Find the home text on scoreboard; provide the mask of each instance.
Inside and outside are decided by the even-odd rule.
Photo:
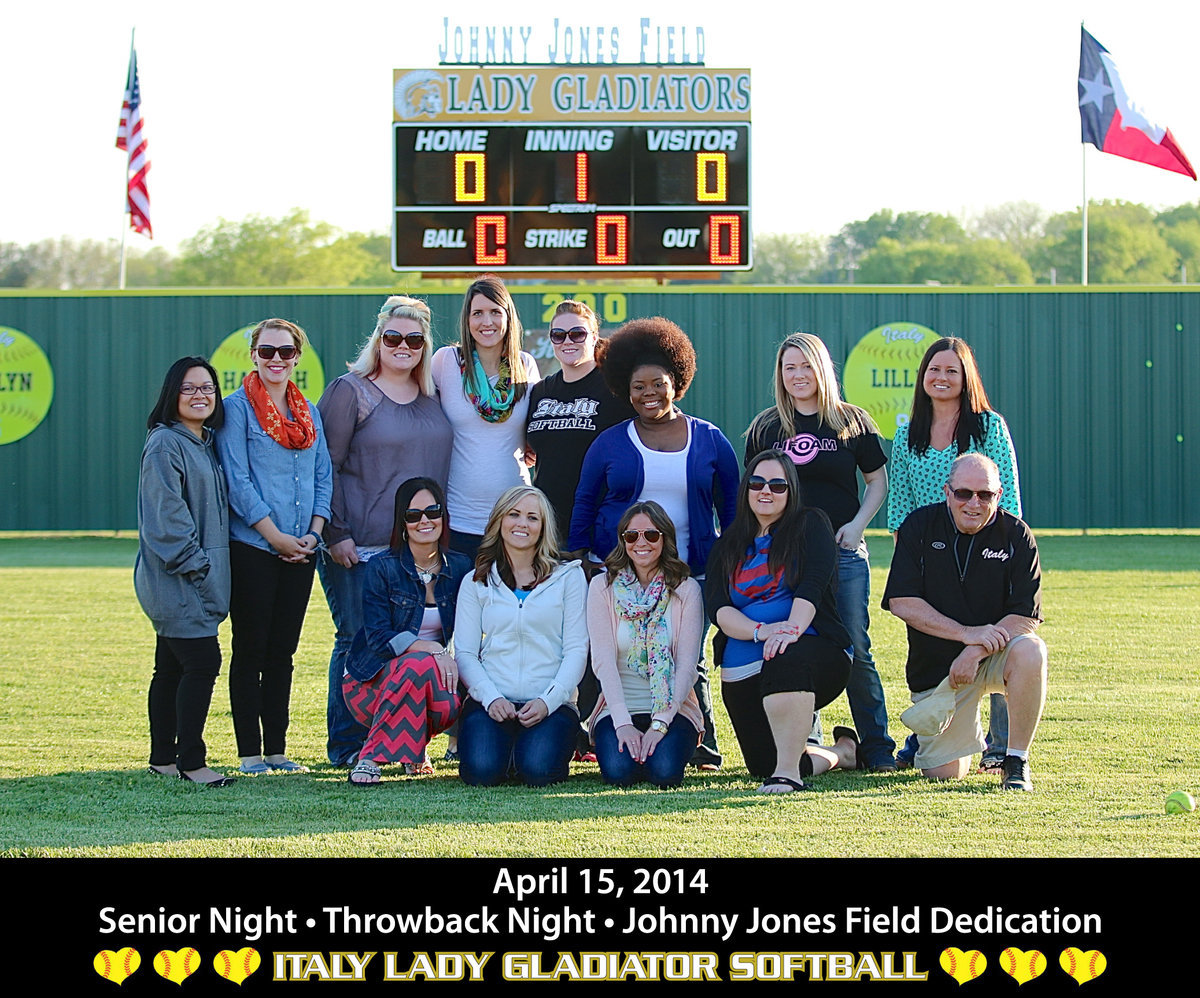
[[[557,65],[395,71],[393,268],[399,271],[458,271],[484,269],[523,271],[693,271],[747,269],[752,265],[749,205],[750,83],[748,71],[673,66],[569,67]]]

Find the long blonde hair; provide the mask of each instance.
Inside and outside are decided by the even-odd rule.
[[[430,396],[434,394],[430,360],[433,349],[431,330],[432,318],[430,309],[425,301],[401,295],[394,295],[387,298],[378,314],[375,328],[355,360],[347,365],[350,372],[364,378],[372,378],[378,373],[380,366],[380,346],[382,333],[388,322],[395,318],[407,318],[419,323],[425,343],[420,359],[412,374],[414,381],[423,395]]]
[[[879,433],[875,423],[866,411],[841,399],[832,359],[826,346],[820,338],[810,333],[794,332],[785,338],[778,348],[774,370],[775,411],[781,422],[785,436],[789,438],[796,435],[794,401],[786,389],[783,376],[783,358],[786,351],[792,348],[799,350],[812,369],[817,385],[817,413],[820,423],[829,426],[841,440],[867,432]],[[756,418],[755,423],[772,413],[769,409]]]
[[[515,580],[502,539],[501,526],[505,515],[527,496],[535,497],[543,527],[532,559],[536,586],[549,577],[560,563],[555,513],[546,495],[536,487],[521,485],[509,488],[498,498],[489,517],[476,557],[474,577],[475,582],[486,582],[491,567],[495,565],[504,583],[515,589]]]

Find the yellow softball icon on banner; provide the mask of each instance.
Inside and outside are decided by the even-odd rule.
[[[11,443],[28,435],[43,421],[51,405],[54,392],[54,379],[49,361],[37,343],[21,331],[0,325],[0,445]]]
[[[843,383],[846,400],[868,411],[875,420],[883,437],[893,440],[897,427],[908,420],[921,359],[930,345],[939,338],[939,334],[925,326],[910,322],[897,321],[878,326],[862,337],[850,353],[843,371]]]
[[[223,397],[229,395],[240,387],[247,373],[254,369],[250,357],[251,334],[257,323],[240,328],[227,336],[209,358],[218,375],[220,392]],[[292,379],[305,397],[313,404],[319,400],[325,388],[325,377],[321,359],[310,342],[308,348],[303,351],[292,373]]]
[[[162,950],[154,957],[153,964],[154,970],[161,976],[167,980],[177,984],[182,984],[185,979],[197,971],[201,965],[201,958],[197,950],[191,947],[185,947],[176,951]]]
[[[100,976],[119,985],[139,968],[141,960],[138,951],[129,946],[118,950],[102,950],[96,954],[93,963],[94,968]]]
[[[258,952],[252,947],[245,947],[237,951],[227,950],[220,951],[214,958],[213,965],[215,970],[223,977],[232,981],[239,986],[258,969],[261,963],[261,958]]]

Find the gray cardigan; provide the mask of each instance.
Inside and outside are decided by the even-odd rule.
[[[139,548],[134,573],[135,590],[141,606],[160,636],[180,638],[199,638],[216,636],[219,624],[228,614],[231,581],[228,533],[228,504],[224,477],[214,449],[212,434],[206,429],[203,441],[178,423],[157,425],[149,433],[142,453],[138,495]]]

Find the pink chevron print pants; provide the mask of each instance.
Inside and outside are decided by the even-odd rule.
[[[380,765],[390,763],[419,763],[424,759],[426,745],[431,738],[450,727],[457,718],[461,704],[458,692],[445,690],[433,656],[420,654],[392,659],[370,680],[361,683],[347,674],[343,680],[343,697],[353,716],[370,729],[359,758]]]

